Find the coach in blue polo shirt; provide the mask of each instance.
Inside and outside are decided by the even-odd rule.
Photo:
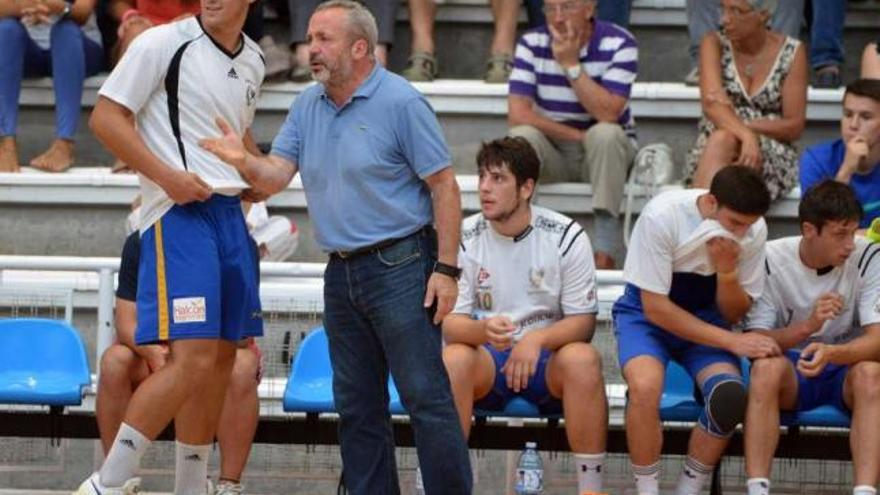
[[[428,102],[409,83],[376,64],[373,55],[377,35],[375,21],[365,8],[351,0],[332,0],[318,6],[309,23],[311,74],[321,83],[305,90],[296,100],[266,160],[247,154],[240,138],[219,121],[224,137],[200,143],[236,168],[256,190],[268,195],[284,188],[299,169],[318,243],[329,255],[324,288],[324,315],[334,375],[334,399],[340,418],[340,438],[345,482],[348,492],[359,495],[398,494],[387,383],[390,370],[412,422],[425,486],[429,494],[470,494],[472,485],[468,453],[441,357],[441,336],[438,324],[453,307],[457,294],[457,255],[461,219],[460,196],[442,130]]]
[[[853,189],[865,212],[859,227],[865,228],[876,218],[880,218],[880,80],[862,79],[849,85],[846,89],[843,101],[843,114],[841,118],[841,138],[811,147],[804,152],[800,162],[800,181],[802,194],[815,185],[829,178],[850,185]]]

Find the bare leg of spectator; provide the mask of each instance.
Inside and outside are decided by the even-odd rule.
[[[693,177],[692,184],[693,188],[703,188],[708,189],[712,179],[717,171],[726,166],[734,162],[737,157],[739,151],[740,143],[739,139],[732,133],[723,129],[718,129],[709,136]]]
[[[259,399],[257,394],[259,359],[253,350],[240,348],[236,352],[236,357],[228,389],[225,397],[217,431],[217,437],[221,455],[220,482],[239,484],[250,453],[259,418]]]
[[[434,53],[434,20],[436,15],[437,7],[433,0],[409,0],[410,16],[410,23],[412,31],[412,42],[411,49],[413,53],[417,52]]]
[[[0,137],[0,172],[18,172],[20,168],[16,142],[14,136],[7,136],[5,137]]]
[[[102,447],[105,455],[109,452],[122,422],[129,402],[135,388],[149,373],[146,362],[140,358],[129,348],[123,345],[117,344],[106,349],[101,358],[101,370],[96,399],[96,415]]]
[[[409,81],[432,81],[437,73],[437,62],[435,57],[434,32],[434,21],[437,10],[434,0],[409,0],[410,16],[410,23],[412,32],[411,53],[407,67],[402,73]]]
[[[495,23],[494,34],[490,52],[490,57],[487,63],[487,71],[484,78],[486,82],[495,83],[502,83],[507,81],[512,68],[512,61],[520,3],[518,0],[490,0]]]

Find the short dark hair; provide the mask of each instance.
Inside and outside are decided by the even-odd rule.
[[[880,103],[880,80],[876,79],[868,79],[864,78],[855,81],[847,86],[844,95],[844,100],[848,94],[870,98],[876,102]]]
[[[862,219],[863,209],[850,185],[828,179],[813,186],[804,193],[799,206],[799,222],[802,224],[806,222],[815,226],[820,234],[825,223],[833,221],[845,221],[852,220],[858,222]]]
[[[527,140],[522,137],[512,137],[508,136],[487,142],[483,142],[477,156],[477,167],[480,172],[490,167],[498,167],[506,165],[515,177],[517,186],[520,186],[530,179],[537,183],[540,173],[540,162],[535,151]]]
[[[769,208],[771,200],[769,191],[761,175],[752,168],[744,166],[731,165],[723,168],[716,173],[711,182],[710,192],[717,200],[719,207],[725,207],[741,214],[764,216]]]

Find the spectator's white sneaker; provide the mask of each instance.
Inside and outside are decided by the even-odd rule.
[[[100,483],[99,473],[95,472],[88,479],[84,481],[73,495],[134,495],[140,493],[140,478],[132,478],[128,480],[120,487],[106,487]]]
[[[244,493],[244,489],[243,485],[239,484],[234,484],[227,481],[220,481],[213,493],[215,495],[241,495]]]

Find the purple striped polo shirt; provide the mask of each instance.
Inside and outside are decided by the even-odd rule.
[[[597,122],[579,102],[562,68],[553,58],[551,45],[552,37],[547,26],[541,26],[523,33],[516,46],[513,69],[509,81],[509,94],[526,96],[535,101],[538,112],[552,120],[585,130]],[[637,74],[638,50],[635,38],[626,30],[614,24],[595,19],[593,34],[587,46],[582,49],[579,57],[583,70],[595,81],[609,91],[622,96],[629,100],[632,86]],[[635,122],[628,102],[618,121],[628,135],[635,140]]]

